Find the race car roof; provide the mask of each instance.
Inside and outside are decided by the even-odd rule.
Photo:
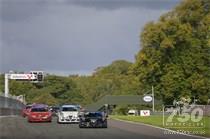
[[[44,104],[35,104],[31,107],[34,108],[45,108],[49,106],[45,104]]]
[[[63,105],[60,107],[78,107],[78,105],[74,105],[70,104],[71,105],[66,104],[68,105]]]

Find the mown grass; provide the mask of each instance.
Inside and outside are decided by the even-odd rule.
[[[205,125],[198,128],[194,127],[183,127],[185,126],[177,127],[168,127],[164,125],[163,126],[163,117],[161,116],[150,116],[146,117],[138,116],[133,116],[117,115],[112,115],[111,118],[116,119],[124,120],[129,121],[142,123],[156,126],[171,129],[177,131],[181,131],[183,133],[196,134],[194,135],[210,137],[210,117],[203,117],[204,124]],[[164,119],[166,120],[167,118],[166,116]],[[179,117],[174,118],[175,119]]]

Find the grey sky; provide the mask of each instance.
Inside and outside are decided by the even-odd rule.
[[[10,70],[20,71],[41,70],[57,74],[90,74],[93,70],[99,66],[106,65],[117,59],[123,59],[131,61],[134,61],[135,54],[140,50],[139,39],[140,32],[147,22],[157,20],[159,16],[173,8],[181,0],[0,0],[1,9],[0,14],[0,32],[0,49],[1,53],[0,60],[1,65],[0,72],[6,72]]]

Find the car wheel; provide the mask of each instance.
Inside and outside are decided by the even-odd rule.
[[[79,128],[84,128],[84,126],[83,126],[80,124],[79,123]]]
[[[60,123],[58,119],[57,122],[59,124],[61,124],[61,121]]]
[[[102,127],[105,128],[109,127],[107,126],[107,122],[105,122]]]

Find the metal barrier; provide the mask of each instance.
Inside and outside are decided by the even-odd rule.
[[[210,116],[210,105],[206,105],[205,107],[204,114],[206,116]]]
[[[21,109],[25,106],[23,103],[18,100],[12,98],[8,98],[6,97],[0,96],[0,115],[19,115],[21,113]]]

